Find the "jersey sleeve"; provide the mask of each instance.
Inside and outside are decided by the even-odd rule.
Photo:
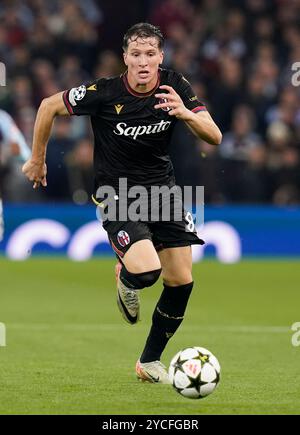
[[[102,101],[101,94],[101,89],[103,85],[101,80],[97,80],[86,84],[82,84],[81,86],[67,90],[63,94],[63,100],[66,107],[70,115],[96,115],[100,110]]]
[[[206,111],[207,110],[205,104],[199,100],[192,88],[192,87],[188,81],[187,81],[183,75],[179,74],[178,77],[178,83],[176,91],[180,96],[182,99],[185,106],[190,110],[195,113],[202,111]]]

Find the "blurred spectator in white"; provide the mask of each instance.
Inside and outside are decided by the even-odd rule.
[[[7,192],[12,186],[13,182],[16,190],[21,180],[24,185],[24,181],[21,177],[21,167],[24,161],[26,161],[30,156],[31,151],[27,145],[24,137],[9,114],[2,110],[0,110],[0,241],[2,240],[3,234],[3,217],[2,198],[6,198]]]

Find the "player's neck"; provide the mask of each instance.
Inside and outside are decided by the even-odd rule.
[[[126,74],[128,84],[132,90],[138,93],[148,93],[157,87],[157,84],[159,79],[159,75],[158,71],[157,73],[149,83],[145,84],[139,84],[135,78],[128,72]]]

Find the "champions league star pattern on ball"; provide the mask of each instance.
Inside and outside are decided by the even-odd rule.
[[[219,382],[221,369],[217,358],[208,350],[202,347],[194,347],[190,348],[187,348],[177,353],[171,361],[169,369],[169,377],[173,386],[178,393],[185,397],[193,399],[200,399],[206,397],[214,391]]]

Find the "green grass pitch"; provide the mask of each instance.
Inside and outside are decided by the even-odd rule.
[[[233,265],[223,265],[215,261],[204,261],[193,266],[195,285],[184,323],[169,344],[161,360],[167,365],[174,354],[182,348],[196,345],[208,348],[218,357],[222,368],[221,382],[214,394],[202,400],[192,400],[181,397],[170,385],[144,384],[136,381],[134,369],[135,363],[142,349],[149,329],[152,312],[161,290],[161,282],[150,289],[145,289],[142,294],[141,322],[136,326],[126,325],[118,312],[116,301],[113,260],[97,259],[84,263],[76,263],[63,259],[35,259],[18,263],[0,259],[0,321],[6,325],[8,345],[0,347],[0,414],[199,414],[300,414],[300,347],[293,347],[291,325],[300,320],[300,269],[298,261],[246,261]]]

